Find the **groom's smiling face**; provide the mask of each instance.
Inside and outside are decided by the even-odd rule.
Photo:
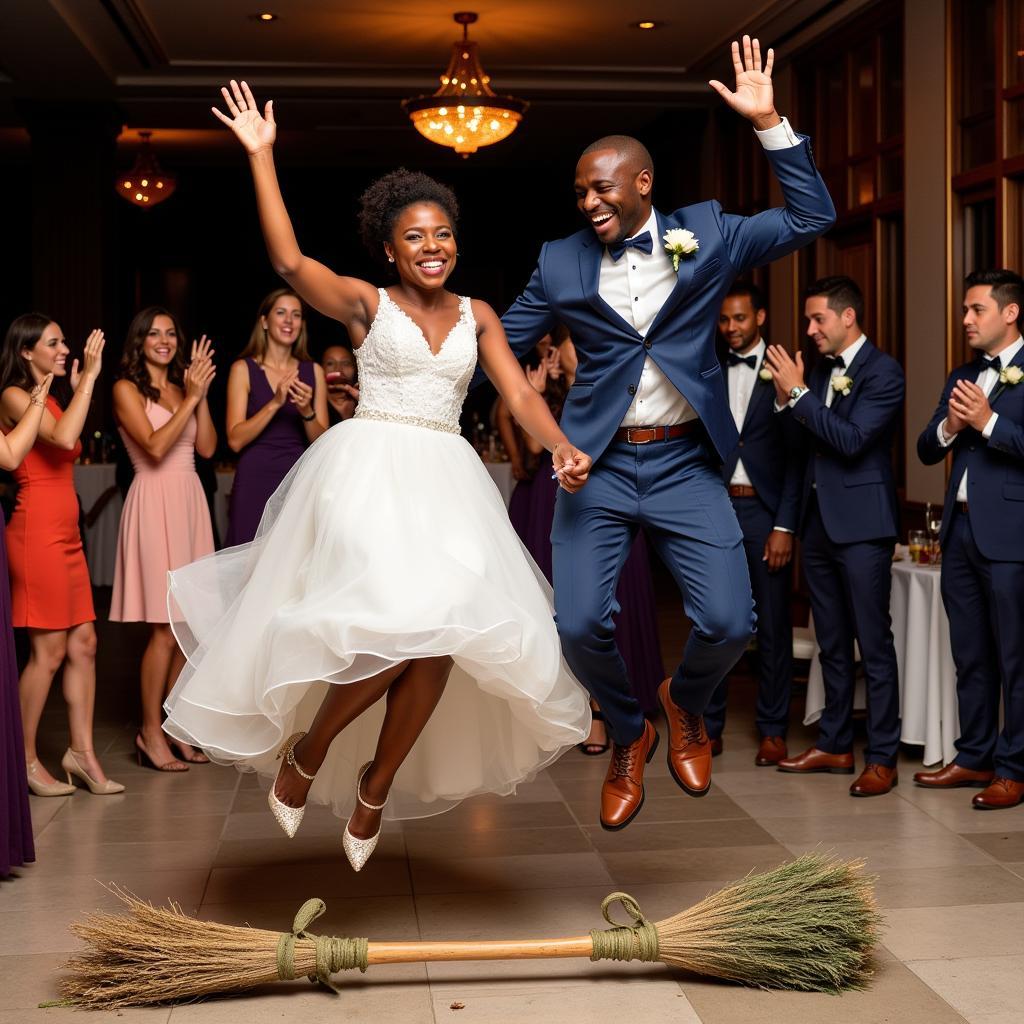
[[[591,225],[601,244],[612,245],[638,232],[650,215],[653,178],[650,169],[638,165],[631,156],[610,148],[598,150],[583,156],[577,165],[575,183],[578,209]]]

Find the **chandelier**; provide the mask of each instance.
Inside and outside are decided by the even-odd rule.
[[[175,191],[177,177],[162,170],[151,148],[149,141],[152,134],[150,131],[139,131],[139,135],[143,142],[134,165],[129,172],[118,175],[114,185],[118,194],[135,206],[146,208],[154,206],[168,198]]]
[[[502,141],[516,129],[529,104],[525,101],[511,96],[499,96],[490,88],[490,78],[483,69],[475,42],[468,41],[468,26],[478,20],[478,14],[471,12],[457,12],[453,16],[456,23],[463,26],[463,39],[453,44],[451,59],[445,73],[440,76],[441,88],[432,95],[407,99],[401,103],[417,130],[430,141],[453,149],[464,157],[482,147]]]

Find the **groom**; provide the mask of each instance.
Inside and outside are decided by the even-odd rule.
[[[623,829],[642,808],[644,768],[655,752],[659,736],[640,710],[614,639],[615,587],[637,529],[643,527],[678,584],[692,628],[680,665],[658,693],[669,724],[668,765],[677,784],[693,796],[703,796],[710,786],[711,752],[702,717],[706,702],[747,644],[753,629],[752,598],[741,535],[719,468],[738,442],[715,345],[721,301],[735,277],[812,241],[834,222],[834,209],[805,137],[797,136],[773,108],[772,49],[762,70],[759,42],[744,35],[742,48],[732,43],[736,91],[716,81],[710,83],[733,109],[752,121],[781,186],[787,206],[747,217],[724,214],[716,201],[698,203],[665,215],[652,209],[653,163],[643,144],[627,136],[609,136],[587,147],[576,168],[577,206],[590,225],[569,238],[545,244],[530,283],[502,319],[512,349],[521,356],[560,321],[568,327],[579,358],[578,374],[565,402],[561,425],[574,444],[594,458],[588,486],[574,494],[559,491],[552,532],[555,608],[566,661],[601,706],[613,743],[613,756],[602,790],[600,821],[607,830]]]

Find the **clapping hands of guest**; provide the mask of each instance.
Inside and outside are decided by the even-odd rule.
[[[314,415],[313,401],[314,391],[313,387],[300,380],[296,374],[291,381],[288,388],[288,399],[305,419]]]
[[[53,381],[55,375],[51,372],[45,376],[41,382],[32,387],[29,393],[30,399],[30,404],[36,406],[45,406],[45,401]]]
[[[782,406],[789,402],[794,387],[805,388],[805,371],[802,354],[797,352],[795,359],[780,345],[772,345],[767,348],[765,359],[772,372],[778,405]]]
[[[546,361],[542,361],[535,367],[527,367],[525,371],[527,379],[533,389],[542,394],[544,393],[547,383],[549,372]]]
[[[198,342],[193,341],[190,363],[185,372],[184,381],[186,396],[198,403],[205,399],[216,373],[215,367],[212,360],[213,352],[211,347],[212,342],[204,334]]]
[[[105,338],[102,330],[96,329],[89,334],[85,344],[83,356],[83,365],[81,370],[79,358],[74,359],[72,365],[70,373],[70,380],[72,388],[76,393],[81,385],[85,385],[85,394],[90,394],[93,386],[102,369],[102,355],[105,344]]]
[[[970,426],[981,433],[992,416],[992,410],[988,399],[983,390],[974,382],[963,379],[958,381],[950,395],[946,423],[943,429],[947,436],[958,433],[966,426]]]

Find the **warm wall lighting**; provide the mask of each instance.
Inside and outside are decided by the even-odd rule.
[[[163,171],[152,151],[149,141],[152,133],[148,131],[140,131],[139,135],[142,140],[142,144],[134,165],[130,172],[119,174],[115,182],[116,192],[135,206],[146,208],[154,206],[166,199],[174,192],[176,185],[176,177]]]
[[[477,44],[468,40],[468,26],[477,21],[477,13],[459,12],[453,15],[455,21],[463,26],[463,39],[453,44],[452,56],[445,72],[440,78],[441,88],[433,95],[406,99],[402,104],[417,130],[430,141],[452,148],[464,157],[481,147],[494,144],[508,137],[517,127],[528,106],[527,102],[511,96],[499,96],[490,87],[490,78],[483,69],[477,50]]]

